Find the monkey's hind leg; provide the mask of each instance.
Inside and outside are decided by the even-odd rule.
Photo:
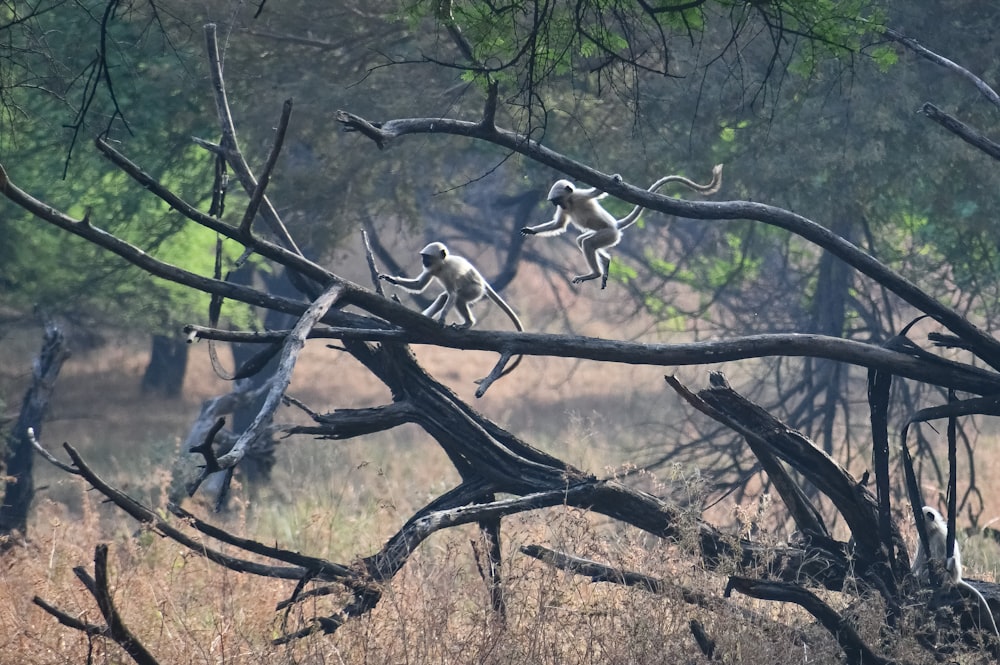
[[[612,258],[610,254],[602,250],[598,252],[601,263],[601,269],[602,273],[601,286],[602,290],[606,289],[610,268]]]
[[[605,233],[611,229],[606,229],[600,232],[587,232],[577,238],[577,243],[586,260],[591,272],[585,275],[577,275],[572,279],[572,283],[576,284],[595,279],[602,278],[605,273],[602,269],[606,256],[609,263],[611,257],[604,251],[605,247],[612,246],[617,241],[614,233]]]
[[[457,313],[462,317],[463,322],[459,324],[455,324],[456,327],[464,329],[472,327],[476,323],[476,319],[471,309],[473,304],[465,301],[460,298],[456,298],[456,302],[455,306]]]

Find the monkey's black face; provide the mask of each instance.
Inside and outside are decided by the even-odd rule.
[[[574,191],[572,186],[568,185],[560,188],[554,188],[550,193],[549,201],[553,203],[553,205],[566,209],[565,202]]]
[[[447,257],[447,253],[443,250],[438,253],[422,254],[421,255],[422,264],[424,268],[431,268],[432,266],[441,262]]]

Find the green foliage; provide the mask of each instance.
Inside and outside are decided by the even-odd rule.
[[[193,54],[179,50],[185,35],[182,27],[165,43],[161,29],[166,29],[143,3],[132,4],[108,23],[107,75],[114,87],[94,86],[92,98],[75,72],[96,72],[92,45],[100,41],[100,22],[106,3],[95,1],[44,12],[24,22],[22,32],[7,31],[25,44],[24,56],[7,73],[19,71],[45,81],[43,89],[56,94],[42,94],[38,88],[12,87],[6,100],[19,110],[6,116],[9,126],[0,145],[0,158],[15,183],[78,219],[89,214],[93,223],[164,261],[206,276],[213,274],[216,234],[185,220],[101,158],[86,140],[74,146],[74,123],[80,128],[79,139],[103,132],[169,188],[186,196],[192,204],[208,207],[213,168],[211,155],[191,143],[188,136],[210,132],[212,111],[195,99],[209,100],[207,85],[203,96],[194,96],[186,59]],[[37,305],[45,311],[87,322],[98,321],[162,333],[176,333],[182,323],[205,319],[208,297],[149,276],[106,252],[28,216],[8,203],[0,201],[0,231],[7,240],[0,249],[5,304],[22,309]],[[246,308],[231,307],[227,312],[245,326],[251,315]],[[224,250],[229,265],[238,255],[239,249],[226,242]],[[79,39],[56,41],[40,35],[77,34]],[[68,108],[63,99],[76,100],[81,106]]]
[[[426,21],[461,33],[472,49],[472,62],[457,61],[469,81],[489,73],[490,77],[520,91],[529,106],[554,95],[554,86],[562,77],[616,81],[618,64],[634,73],[651,72],[672,76],[677,74],[675,37],[699,43],[710,29],[713,20],[728,15],[737,37],[721,48],[738,50],[744,36],[751,40],[756,33],[771,33],[775,59],[802,76],[810,76],[824,60],[860,53],[884,24],[883,2],[876,0],[782,0],[754,4],[729,0],[656,8],[629,0],[584,0],[580,2],[519,0],[499,6],[478,0],[420,0],[406,5],[403,14],[413,28]],[[870,54],[885,68],[894,57],[890,48],[878,47]]]
[[[743,120],[722,127],[719,133],[719,139],[725,143],[733,143],[737,140],[739,131],[750,127],[749,121]]]
[[[638,272],[634,267],[627,265],[620,261],[612,261],[609,270],[609,279],[626,283],[636,279],[638,276]]]
[[[837,58],[860,52],[885,21],[885,14],[880,3],[867,0],[819,0],[813,1],[791,0],[780,0],[776,2],[762,3],[756,7],[763,16],[789,34],[807,36],[803,49],[796,50],[796,57],[789,60],[789,69],[805,77],[811,76],[827,57]],[[884,49],[880,56],[885,60]]]
[[[682,284],[708,296],[722,289],[746,282],[752,282],[759,278],[764,259],[749,249],[741,229],[728,229],[719,233],[715,239],[713,247],[684,257],[683,263],[655,256],[655,250],[646,249],[643,270],[654,276]],[[648,293],[644,303],[647,310],[656,316],[666,314],[671,317],[679,314],[666,306],[655,293]]]
[[[150,276],[101,249],[14,209],[0,220],[0,231],[9,241],[4,273],[5,304],[22,309],[37,305],[46,311],[85,321],[102,320],[109,323],[163,333],[175,333],[183,323],[204,320],[209,296]],[[48,201],[66,201],[65,212],[79,219],[89,212],[92,223],[147,251],[153,257],[201,275],[211,276],[214,268],[216,233],[183,219],[166,204],[133,184],[127,175],[96,159],[93,168],[75,180],[52,180],[34,189]],[[163,178],[182,190],[200,182],[210,182],[212,161],[204,150],[191,146],[179,156],[189,171],[176,171]],[[244,327],[250,322],[250,313],[246,307],[230,306],[226,314]],[[242,248],[229,241],[223,244],[225,266],[232,266]],[[207,194],[191,203],[207,205]]]

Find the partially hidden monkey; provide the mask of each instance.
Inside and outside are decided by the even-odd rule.
[[[557,207],[555,215],[549,222],[522,228],[521,233],[525,235],[551,236],[563,233],[571,223],[582,232],[576,241],[590,268],[590,273],[573,277],[574,284],[598,278],[602,279],[602,289],[606,287],[607,276],[611,258],[607,250],[620,242],[623,230],[637,221],[643,208],[638,205],[624,218],[617,219],[597,202],[608,195],[596,188],[578,189],[569,180],[558,180],[551,188],[547,199]],[[711,182],[703,186],[683,176],[671,175],[659,179],[647,189],[652,192],[671,182],[677,182],[703,195],[708,195],[717,192],[721,185],[722,163],[713,168]]]
[[[445,290],[422,313],[429,317],[435,317],[442,326],[450,309],[454,307],[463,321],[455,327],[469,328],[477,322],[471,309],[472,305],[486,296],[499,306],[510,319],[518,331],[524,331],[523,325],[513,310],[490,285],[468,259],[450,253],[442,242],[431,242],[420,251],[423,269],[420,275],[412,279],[379,273],[379,278],[414,293],[421,293],[427,288],[433,279],[437,279]],[[521,360],[520,355],[502,372],[502,377],[514,370]]]
[[[958,593],[965,599],[973,602],[978,606],[981,628],[990,631],[996,636],[1000,635],[988,603],[979,591],[963,579],[961,557],[958,543],[956,539],[952,556],[947,556],[947,523],[941,514],[935,509],[929,506],[924,506],[921,511],[929,542],[930,558],[942,562],[948,577],[946,581],[955,586]],[[929,579],[928,568],[928,559],[922,543],[918,543],[918,547],[910,571],[922,582],[926,583]]]
[[[961,579],[962,573],[961,557],[957,541],[955,543],[953,556],[949,558],[946,551],[947,539],[947,523],[941,514],[931,506],[924,506],[921,512],[924,522],[929,542],[930,558],[945,564],[953,578]],[[928,578],[927,572],[928,559],[922,544],[918,545],[910,571],[924,581]]]

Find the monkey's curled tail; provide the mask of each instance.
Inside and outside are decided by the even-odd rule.
[[[713,169],[711,181],[704,185],[695,182],[683,176],[671,175],[661,178],[652,184],[646,191],[654,192],[664,185],[673,182],[677,182],[702,195],[711,195],[721,188],[723,164],[716,164]],[[638,219],[643,209],[642,206],[637,205],[627,216],[617,221],[616,225],[619,231],[633,225]]]

